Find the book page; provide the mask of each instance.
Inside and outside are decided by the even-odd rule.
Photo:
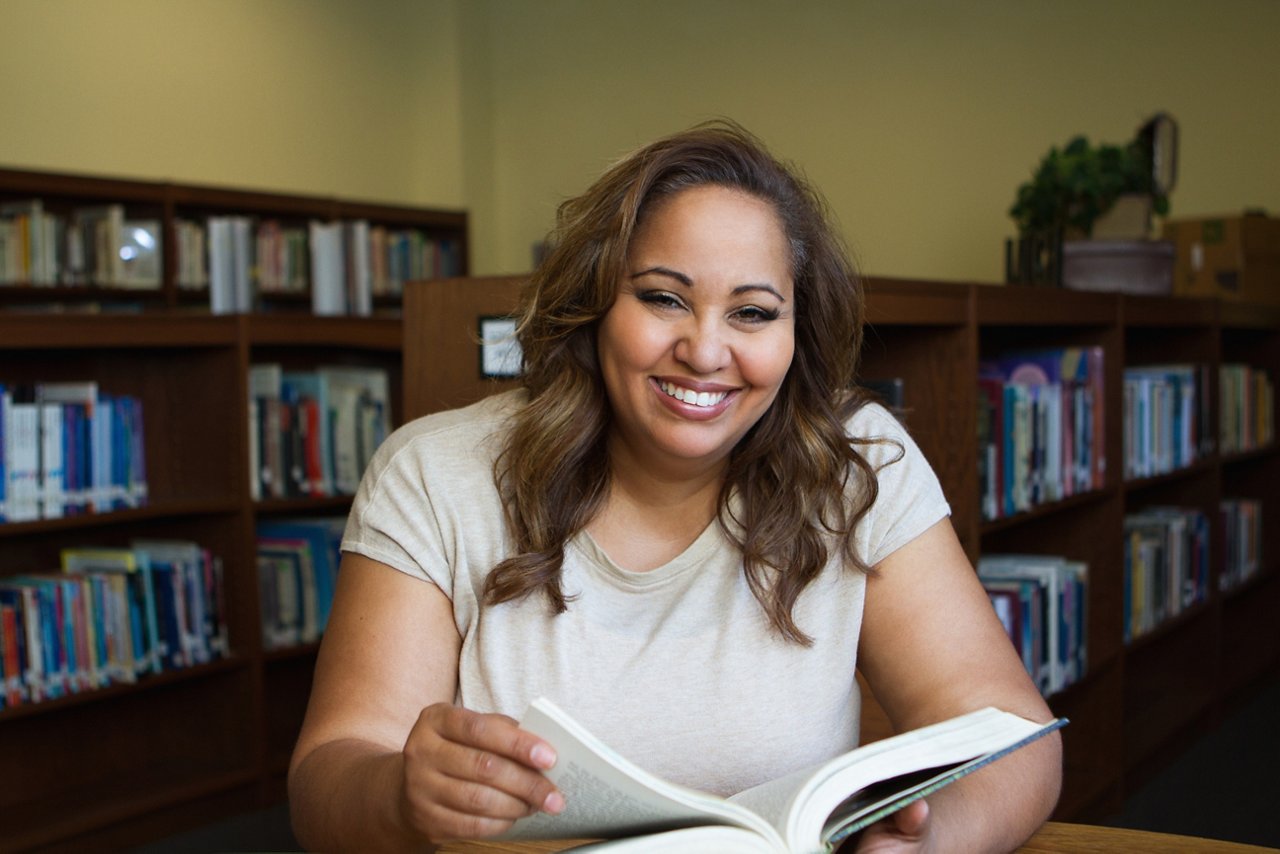
[[[552,703],[542,698],[534,701],[520,725],[550,742],[558,752],[557,765],[546,774],[565,796],[566,808],[558,817],[542,813],[520,819],[501,839],[589,839],[636,835],[699,825],[720,824],[750,828],[768,841],[773,850],[784,850],[779,833],[750,811],[718,797],[664,781],[628,761],[587,732]]]
[[[609,840],[585,844],[568,849],[573,854],[708,854],[712,852],[732,852],[736,854],[780,854],[773,844],[755,832],[744,828],[725,826],[701,826],[664,832],[646,836]]]
[[[1066,724],[1064,719],[1041,724],[992,708],[987,708],[868,745],[834,760],[812,775],[790,809],[783,835],[794,849],[820,848],[824,842],[847,835],[901,807]],[[870,804],[850,800],[850,796],[867,788],[874,782],[901,777],[899,792],[877,792]],[[849,801],[847,809],[836,809]],[[914,773],[934,769],[930,774]]]

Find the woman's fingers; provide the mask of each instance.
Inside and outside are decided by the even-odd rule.
[[[517,722],[504,715],[482,714],[439,703],[423,710],[404,748],[406,803],[414,826],[428,829],[432,841],[489,836],[505,831],[515,820],[541,810],[557,814],[564,807],[563,797],[541,771],[555,764],[555,752],[545,741],[520,729]]]

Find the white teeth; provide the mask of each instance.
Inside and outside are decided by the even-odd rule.
[[[686,389],[664,381],[661,385],[662,390],[670,396],[685,403],[703,407],[713,406],[721,402],[726,396],[728,392],[696,392],[690,389]]]

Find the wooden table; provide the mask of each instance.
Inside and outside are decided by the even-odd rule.
[[[1236,843],[1185,836],[1080,824],[1049,822],[1018,851],[1028,854],[1048,854],[1102,852],[1122,852],[1176,854],[1255,854],[1280,850]],[[475,842],[449,844],[440,849],[441,854],[548,854],[562,851],[577,843],[569,841],[516,842]]]

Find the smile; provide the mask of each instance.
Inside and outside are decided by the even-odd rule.
[[[681,387],[669,382],[661,382],[660,386],[663,392],[669,396],[684,403],[701,407],[712,407],[724,400],[728,393],[724,391],[714,392],[699,392]]]

